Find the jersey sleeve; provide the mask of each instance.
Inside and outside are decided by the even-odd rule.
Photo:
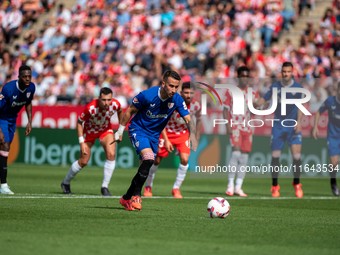
[[[272,91],[274,87],[274,84],[270,86],[267,92],[263,95],[263,99],[266,99],[264,100],[269,101],[271,99],[272,95]]]
[[[139,94],[135,96],[132,102],[133,105],[139,110],[143,109],[145,105],[146,106],[148,104],[147,99],[143,92],[140,92]]]
[[[179,100],[175,100],[177,101],[176,104],[176,109],[182,118],[183,117],[187,115],[189,115],[189,112],[187,106],[182,98],[183,97],[179,97]]]
[[[229,89],[226,93],[226,95],[225,99],[223,103],[223,107],[228,109],[229,110],[230,110],[231,98],[231,94],[230,96]]]
[[[327,98],[324,103],[323,103],[319,109],[320,114],[321,113],[324,112],[324,111],[329,109],[329,99],[331,98]]]
[[[6,87],[7,86],[4,86],[0,94],[0,109],[1,109],[5,106],[8,99],[8,93]]]
[[[84,122],[88,121],[90,117],[90,113],[88,107],[88,105],[80,115],[78,119],[79,121]]]
[[[115,107],[114,105],[114,110],[119,111],[121,109],[121,105],[119,101],[114,99]]]

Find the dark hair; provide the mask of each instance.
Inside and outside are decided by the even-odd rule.
[[[32,71],[30,67],[26,65],[22,65],[21,67],[20,65],[19,72],[20,75],[20,72],[25,71],[27,70]]]
[[[290,62],[284,62],[282,66],[282,70],[283,68],[284,67],[289,67],[293,68],[293,64]]]
[[[194,89],[195,91],[196,87],[195,89],[195,84],[193,82],[189,81],[188,82],[184,82],[182,85],[182,90],[190,88],[188,89]]]
[[[181,79],[181,78],[177,72],[172,70],[170,70],[166,71],[163,75],[163,81],[168,81],[166,80],[170,77],[176,80],[180,81]]]
[[[101,87],[100,94],[101,97],[101,94],[108,95],[109,94],[113,94],[112,90],[111,89],[107,87],[103,87],[102,89]]]
[[[242,66],[238,68],[237,71],[238,76],[242,75],[241,74],[241,72],[245,71],[249,73],[250,71],[248,67],[246,66]]]

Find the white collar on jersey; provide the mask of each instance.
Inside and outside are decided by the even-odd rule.
[[[167,100],[169,98],[163,99],[161,97],[160,92],[161,86],[158,91],[158,96],[163,102]]]
[[[25,92],[27,88],[26,88],[23,90],[20,89],[18,83],[19,80],[16,81],[16,86],[18,90],[22,93],[24,93]]]
[[[291,87],[294,83],[294,81],[293,78],[291,84],[287,85],[285,85],[282,83],[282,79],[280,82],[283,87]]]

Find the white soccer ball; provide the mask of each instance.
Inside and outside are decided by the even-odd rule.
[[[207,210],[211,218],[225,218],[229,215],[230,209],[230,205],[227,200],[221,197],[216,197],[209,201],[209,202],[207,206]]]

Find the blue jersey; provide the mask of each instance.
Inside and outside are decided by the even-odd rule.
[[[129,127],[130,131],[142,131],[151,136],[159,138],[160,134],[167,124],[173,112],[177,110],[181,117],[189,115],[189,112],[185,103],[182,97],[177,93],[171,98],[161,99],[160,92],[161,87],[153,87],[149,89],[141,92],[133,99],[132,104],[139,110],[132,119]]]
[[[35,85],[31,82],[29,86],[24,90],[20,90],[18,80],[13,80],[4,85],[1,92],[0,97],[0,119],[7,121],[10,123],[16,123],[16,119],[19,112],[23,106],[28,104],[32,101],[35,90]]]
[[[291,85],[285,86],[282,83],[282,81],[279,81],[272,84],[269,89],[263,97],[266,101],[270,100],[272,96],[273,88],[277,88],[278,98],[278,102],[277,107],[275,111],[275,119],[279,119],[281,123],[281,121],[287,119],[292,119],[297,120],[298,107],[294,104],[287,104],[286,107],[286,115],[281,115],[281,89],[284,88],[303,88],[301,84],[300,84],[295,81],[293,81]],[[286,93],[286,99],[301,99],[302,97],[302,93],[292,93],[288,92],[290,93]],[[287,121],[283,124],[288,125],[293,125],[296,123],[292,121]],[[274,121],[274,127],[275,125],[276,121],[275,123]]]
[[[330,137],[339,139],[340,137],[340,103],[337,99],[336,96],[330,96],[332,97],[328,97],[319,109],[320,113],[325,112],[323,111],[328,110],[329,121],[328,123],[327,136]]]

